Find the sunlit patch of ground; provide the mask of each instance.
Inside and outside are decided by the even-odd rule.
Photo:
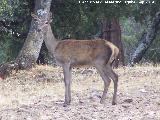
[[[65,120],[128,120],[160,120],[160,66],[156,67],[150,66],[146,66],[126,67],[115,69],[119,76],[118,99],[118,104],[114,106],[111,105],[113,89],[113,85],[112,82],[108,92],[108,94],[105,104],[100,104],[99,101],[102,93],[103,87],[103,82],[100,77],[95,68],[90,68],[74,69],[72,73],[72,101],[71,105],[67,107],[63,107],[64,96],[64,92],[63,73],[61,67],[43,66],[37,66],[37,67],[27,71],[20,71],[14,74],[10,77],[5,80],[0,80],[0,120]]]

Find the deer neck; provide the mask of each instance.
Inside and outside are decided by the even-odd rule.
[[[48,29],[46,36],[46,39],[44,40],[45,42],[46,48],[47,46],[48,51],[54,54],[55,49],[58,43],[58,42],[53,33],[52,32],[51,26],[49,24]]]

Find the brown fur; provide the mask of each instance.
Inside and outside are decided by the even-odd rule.
[[[112,54],[110,58],[109,63],[112,64],[113,62],[117,57],[119,53],[119,49],[113,44],[111,42],[105,41],[106,42],[106,46],[107,45],[111,48],[112,52]]]
[[[71,91],[70,87],[71,81],[71,68],[74,67],[80,67],[83,65],[88,65],[96,67],[104,82],[104,89],[102,97],[100,102],[103,103],[106,97],[106,96],[111,80],[113,80],[114,84],[114,91],[112,103],[113,105],[116,104],[117,91],[118,81],[118,76],[112,69],[111,65],[112,63],[116,58],[118,56],[119,50],[116,46],[109,42],[105,40],[76,40],[72,39],[70,40],[64,40],[57,42],[56,41],[56,45],[54,51],[55,58],[58,64],[63,67],[64,76],[65,88],[65,99],[64,106],[67,106],[71,101]],[[53,46],[49,47],[48,45],[48,48],[50,48]]]
[[[98,59],[105,59],[106,63],[111,63],[115,58],[117,55],[117,51],[114,51],[119,49],[111,43],[106,41],[107,40],[76,40],[72,39],[74,40],[63,40],[59,42],[55,50],[56,56],[57,61],[61,63],[65,63],[67,62],[71,64],[71,66],[91,65],[95,64],[93,62]]]

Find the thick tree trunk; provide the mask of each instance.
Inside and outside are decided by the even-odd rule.
[[[146,33],[142,35],[141,39],[139,40],[141,41],[131,57],[131,63],[132,65],[136,63],[140,63],[139,62],[142,58],[148,49],[151,45],[153,41],[156,37],[157,32],[159,28],[160,22],[160,10],[159,13],[158,11],[150,24]]]
[[[117,19],[114,19],[110,20],[103,20],[102,23],[102,33],[101,38],[105,39],[112,42],[114,44],[120,49],[120,52],[117,59],[116,60],[114,64],[115,67],[118,67],[119,64],[124,66],[124,56],[123,47],[121,39],[121,29],[119,24],[119,20]]]
[[[8,74],[14,69],[25,69],[30,68],[35,64],[37,59],[39,55],[40,50],[44,39],[47,32],[44,26],[45,26],[45,22],[46,24],[48,20],[50,15],[50,11],[51,1],[53,0],[35,0],[35,5],[34,14],[32,14],[36,17],[33,17],[30,28],[28,35],[22,49],[16,59],[17,60],[8,63],[2,64],[0,67],[0,77],[2,77]]]
[[[47,49],[44,42],[43,41],[39,55],[36,62],[39,66],[40,64],[43,65],[48,63],[45,57],[47,56],[46,51],[47,53]]]
[[[47,21],[50,12],[51,0],[36,0],[35,2],[35,6],[34,15],[38,17],[41,21],[41,22],[34,19],[32,20],[30,29],[26,40],[23,47],[18,56],[16,59],[16,61],[19,65],[20,67],[25,69],[28,68],[32,67],[32,65],[36,63],[37,57],[38,59],[39,54],[44,38],[45,32],[47,32],[42,29],[43,30],[39,31],[41,28],[38,27],[43,26],[44,22],[42,21]]]

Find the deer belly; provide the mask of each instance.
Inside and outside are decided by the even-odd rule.
[[[71,66],[75,66],[73,67],[79,66],[77,67],[82,66],[86,66],[87,64],[87,66],[92,64],[92,62],[89,57],[86,56],[86,57],[81,58],[83,57],[73,58],[72,58],[70,62]]]

